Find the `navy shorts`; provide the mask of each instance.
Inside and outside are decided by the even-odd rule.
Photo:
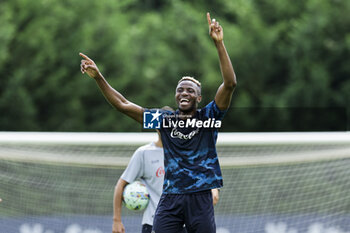
[[[140,233],[152,233],[152,225],[147,224],[143,224],[142,227],[142,232]],[[186,229],[184,226],[181,233],[187,233]]]
[[[142,226],[142,233],[151,233],[152,231],[152,225],[144,224]]]
[[[210,190],[186,194],[162,194],[155,214],[153,226],[153,231],[156,233],[177,233],[182,232],[183,226],[185,224],[188,233],[215,233],[216,231],[213,202],[211,190]]]

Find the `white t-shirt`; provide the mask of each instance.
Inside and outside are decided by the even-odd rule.
[[[150,195],[150,201],[143,215],[142,224],[146,224],[153,225],[153,219],[155,212],[157,206],[162,192],[163,187],[164,175],[164,159],[163,148],[157,147],[152,141],[152,143],[139,147],[134,153],[127,167],[121,176],[122,179],[129,183],[131,183],[137,179],[139,179],[145,184]]]

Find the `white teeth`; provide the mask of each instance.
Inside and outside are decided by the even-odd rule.
[[[187,99],[181,98],[183,99],[180,99],[181,104],[183,102],[189,102],[189,100]]]

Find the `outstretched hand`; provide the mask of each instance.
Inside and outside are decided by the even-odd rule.
[[[207,14],[207,18],[209,27],[209,34],[214,41],[215,42],[221,42],[223,39],[223,30],[221,26],[218,21],[214,20],[216,19],[211,20],[209,11]]]
[[[81,66],[80,64],[81,70],[81,71],[83,74],[86,73],[92,78],[94,78],[98,77],[99,74],[100,76],[100,72],[97,66],[94,61],[84,54],[82,53],[79,53],[79,55],[85,59],[81,60]]]

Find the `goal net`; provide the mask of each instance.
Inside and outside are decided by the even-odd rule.
[[[224,179],[224,186],[221,190],[219,203],[215,207],[215,215],[218,233],[350,233],[350,132],[335,132],[333,133],[219,133],[217,148]],[[134,151],[140,146],[157,139],[156,133],[47,133],[1,132],[0,137],[0,218],[0,233],[112,233],[113,197],[114,187]],[[123,222],[127,232],[141,232],[141,222],[142,212],[134,212],[123,208]]]

